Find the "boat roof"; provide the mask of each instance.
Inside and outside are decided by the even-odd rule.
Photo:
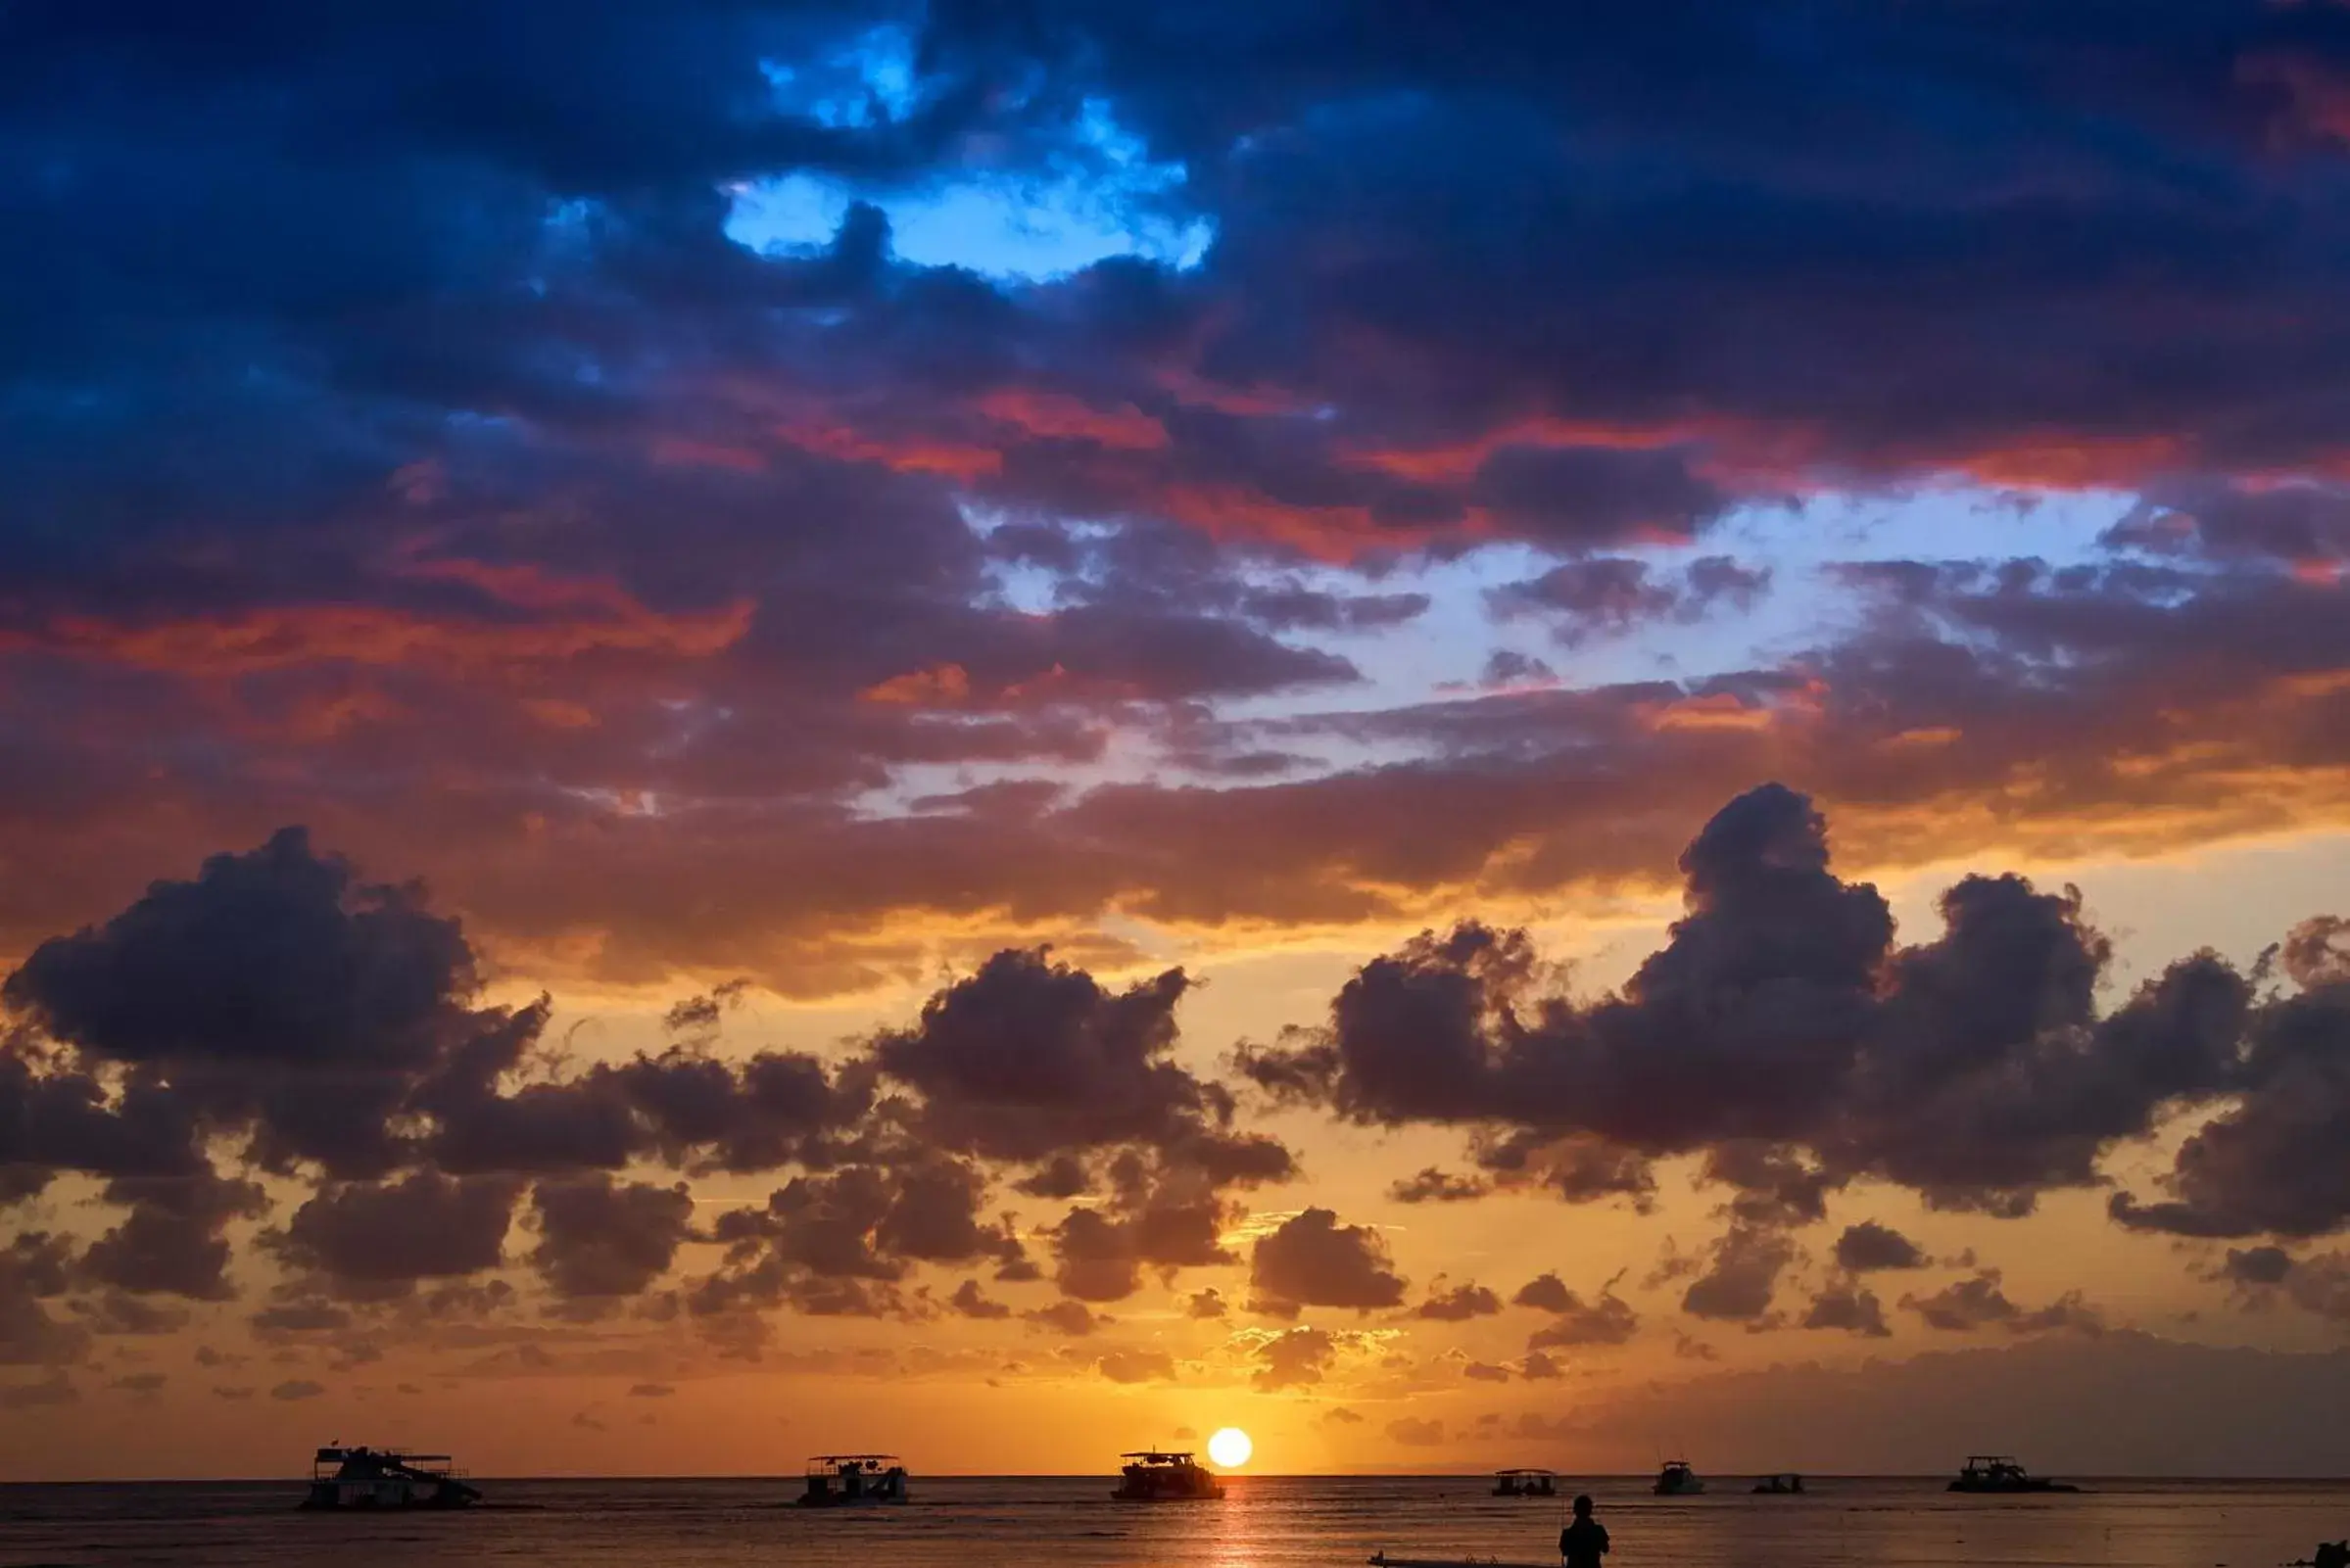
[[[323,1461],[362,1455],[396,1461],[448,1461],[453,1457],[445,1453],[427,1453],[404,1449],[334,1445],[321,1447],[316,1451],[317,1460]]]
[[[1559,1473],[1554,1470],[1537,1467],[1514,1467],[1496,1470],[1495,1476],[1541,1476],[1556,1477]]]
[[[879,1452],[875,1453],[847,1453],[811,1455],[807,1462],[814,1463],[834,1464],[854,1462],[861,1463],[887,1461],[895,1462],[899,1457],[893,1453]]]
[[[2011,1455],[1993,1454],[1978,1454],[1969,1456],[1967,1461],[1968,1465],[1985,1464],[2016,1464],[2015,1460]]]
[[[1133,1450],[1121,1454],[1121,1458],[1139,1459],[1149,1462],[1177,1462],[1190,1461],[1193,1457],[1192,1450]]]

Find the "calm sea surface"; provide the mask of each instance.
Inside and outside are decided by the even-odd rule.
[[[900,1508],[805,1512],[790,1506],[792,1480],[482,1481],[491,1503],[463,1513],[341,1516],[295,1512],[299,1482],[0,1486],[0,1564],[329,1565],[333,1568],[405,1568],[422,1564],[570,1568],[1295,1568],[1358,1564],[1379,1547],[1392,1554],[1557,1563],[1558,1503],[1490,1498],[1481,1478],[1237,1478],[1223,1503],[1122,1505],[1108,1499],[1109,1479],[916,1479],[915,1500]],[[1594,1493],[1616,1544],[1609,1568],[1829,1568],[1833,1565],[2112,1565],[2116,1568],[2265,1568],[2305,1555],[2320,1539],[2350,1535],[2350,1484],[2112,1481],[2078,1496],[2007,1498],[1950,1497],[1937,1480],[1817,1479],[1805,1497],[1754,1497],[1726,1477],[1704,1497],[1661,1500],[1647,1495],[1645,1479],[1600,1478],[1574,1484]]]

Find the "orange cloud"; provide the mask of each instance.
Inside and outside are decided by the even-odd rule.
[[[872,435],[843,425],[820,421],[786,423],[775,430],[780,438],[806,451],[842,460],[878,463],[900,471],[929,473],[968,482],[1000,472],[1001,454],[990,448],[949,441]]]
[[[958,706],[970,698],[971,687],[968,672],[959,664],[947,663],[930,668],[901,674],[865,689],[859,694],[860,700],[876,703],[925,707]]]
[[[502,566],[462,559],[410,563],[401,575],[465,584],[511,607],[547,613],[548,618],[513,622],[358,604],[282,605],[135,625],[85,615],[58,616],[36,630],[0,633],[0,650],[47,651],[195,678],[228,678],[329,662],[384,666],[436,664],[474,669],[561,660],[596,651],[643,652],[692,658],[713,655],[741,640],[751,623],[755,605],[745,597],[709,610],[669,614],[653,611],[608,579],[561,579],[533,566]]]
[[[1006,387],[984,393],[976,405],[980,413],[1036,437],[1090,440],[1104,447],[1133,451],[1160,450],[1170,443],[1164,424],[1127,404],[1109,409],[1098,408],[1062,393]]]

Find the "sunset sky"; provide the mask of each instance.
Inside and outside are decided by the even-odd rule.
[[[1982,1449],[2075,1472],[2350,1472],[2350,4],[2327,0],[963,1],[832,5],[760,0],[30,0],[0,12],[0,1479],[297,1474],[328,1439],[449,1447],[480,1474],[789,1472],[824,1449],[894,1449],[921,1474],[1111,1471],[1120,1449],[1247,1428],[1261,1472],[1479,1468],[1940,1470]]]

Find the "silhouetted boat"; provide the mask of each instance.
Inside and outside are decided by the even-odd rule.
[[[1557,1496],[1557,1473],[1551,1470],[1536,1468],[1512,1468],[1496,1471],[1492,1496],[1504,1497],[1551,1497]]]
[[[1677,1459],[1664,1462],[1653,1489],[1655,1496],[1687,1496],[1703,1494],[1705,1489],[1704,1484],[1686,1460]]]
[[[1122,1467],[1122,1484],[1111,1494],[1115,1500],[1164,1501],[1212,1500],[1223,1497],[1225,1490],[1214,1475],[1196,1464],[1189,1451],[1137,1450],[1120,1456],[1127,1462]]]
[[[2013,1457],[1994,1455],[1975,1455],[1968,1458],[1958,1477],[1949,1484],[1948,1491],[1955,1493],[2011,1495],[2018,1494],[2076,1493],[2081,1490],[2073,1485],[2032,1476]]]
[[[1491,1557],[1425,1558],[1392,1557],[1380,1551],[1366,1559],[1370,1568],[1558,1568],[1557,1563],[1539,1564],[1520,1564]]]
[[[481,1492],[461,1480],[449,1455],[415,1453],[398,1449],[330,1446],[315,1450],[312,1480],[301,1507],[309,1509],[463,1508],[481,1500]]]
[[[908,1500],[908,1473],[894,1454],[845,1454],[813,1456],[807,1461],[804,1491],[796,1505],[803,1507],[838,1507],[902,1503]]]
[[[1751,1490],[1754,1494],[1780,1496],[1804,1494],[1802,1476],[1795,1473],[1782,1473],[1759,1478]]]

